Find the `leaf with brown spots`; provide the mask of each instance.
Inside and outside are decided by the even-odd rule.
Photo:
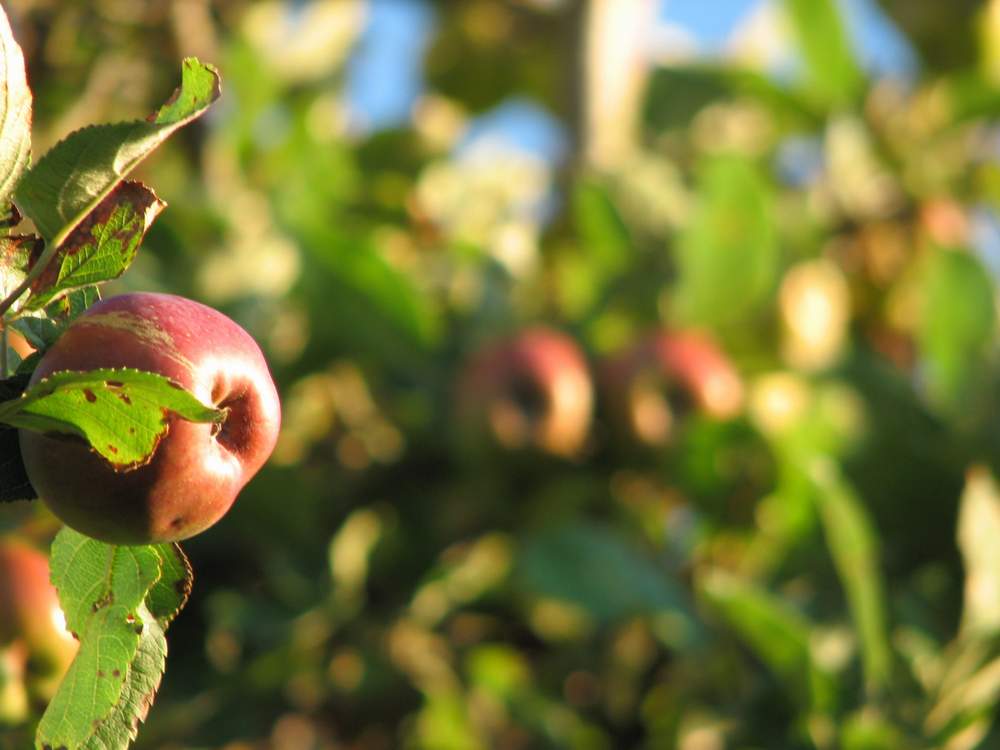
[[[81,645],[76,657],[41,720],[36,735],[36,744],[82,748],[95,731],[94,724],[110,716],[122,699],[124,680],[98,676],[110,674],[114,669],[127,668],[136,656],[140,639],[131,630],[125,621],[126,607],[115,605],[98,610],[90,617],[81,633]]]
[[[162,107],[152,121],[138,121],[90,126],[74,132],[51,149],[24,175],[17,188],[15,196],[19,207],[33,222],[47,242],[59,247],[68,236],[134,168],[178,129],[200,116],[220,96],[220,79],[216,68],[189,57],[183,62],[180,94],[172,103]]]
[[[39,310],[69,290],[118,278],[130,265],[146,232],[165,205],[152,190],[138,182],[125,181],[120,184],[71,232],[42,273],[30,286],[30,296],[24,306],[25,310]],[[37,244],[31,258],[31,264],[39,259],[42,248]]]
[[[84,372],[59,372],[31,386],[18,398],[0,403],[0,421],[16,427],[45,432],[63,433],[82,437],[117,470],[126,471],[142,466],[150,461],[159,442],[169,429],[173,416],[196,422],[221,422],[225,412],[205,406],[190,393],[158,374],[126,369],[107,369]]]
[[[147,607],[162,627],[166,628],[187,602],[193,583],[193,570],[187,557],[179,545],[174,543],[153,546],[160,556],[162,574],[147,596]]]
[[[186,601],[193,580],[190,565],[178,545],[120,546],[105,544],[66,528],[55,539],[51,559],[52,578],[71,629],[82,634],[80,652],[39,725],[36,746],[66,747],[75,750],[125,750],[135,738],[139,723],[146,718],[164,673],[167,648],[164,630]]]
[[[153,548],[138,546],[124,547],[105,544],[64,528],[53,543],[50,563],[52,580],[58,592],[68,629],[80,635],[80,651],[40,723],[37,737],[38,743],[79,748],[94,734],[96,722],[104,721],[120,705],[125,680],[110,677],[116,672],[127,675],[139,649],[140,639],[129,620],[141,615],[143,603],[149,591],[162,574],[160,556]]]
[[[125,750],[136,737],[139,723],[144,721],[153,702],[165,669],[167,645],[163,629],[145,606],[140,606],[139,615],[145,623],[145,627],[140,626],[138,647],[123,681],[120,698],[111,713],[103,719],[95,722],[93,735],[80,745],[80,750]],[[121,680],[121,672],[114,670],[113,677],[117,680]]]

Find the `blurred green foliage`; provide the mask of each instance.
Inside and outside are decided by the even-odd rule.
[[[5,3],[23,46],[36,99],[35,141],[48,146],[76,126],[144,114],[171,90],[180,58],[191,53],[219,65],[225,90],[217,108],[143,165],[141,178],[169,203],[119,288],[165,289],[217,305],[249,328],[269,355],[284,401],[284,428],[276,456],[220,525],[185,545],[197,572],[193,600],[171,629],[167,676],[137,748],[255,750],[497,747],[962,749],[999,747],[1000,571],[995,550],[1000,523],[1000,364],[996,326],[1000,211],[1000,3],[882,2],[916,48],[922,65],[912,81],[867,78],[834,0],[775,2],[800,63],[798,75],[778,78],[742,59],[641,64],[642,94],[628,148],[606,163],[589,162],[583,113],[593,97],[582,61],[586,5],[504,0],[439,1],[425,62],[426,86],[405,124],[373,132],[355,119],[344,94],[349,65],[372,8],[362,1],[13,1]],[[568,331],[587,352],[599,389],[585,450],[572,458],[464,450],[453,391],[465,357],[485,340],[540,322]],[[707,330],[734,362],[742,406],[720,419],[709,396],[674,403],[670,441],[641,446],[617,428],[602,365],[615,352],[657,327]],[[560,118],[572,144],[562,163],[498,143],[464,141],[476,116],[513,96],[530,97]],[[4,508],[0,525],[38,539],[52,524],[37,505]]]

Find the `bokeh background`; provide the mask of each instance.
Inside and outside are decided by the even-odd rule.
[[[167,676],[136,748],[169,750],[333,750],[527,748],[955,750],[1000,747],[995,707],[1000,685],[1000,368],[997,339],[1000,221],[1000,3],[995,0],[220,0],[10,0],[4,4],[25,52],[35,96],[35,154],[84,124],[145,116],[177,85],[181,57],[195,55],[221,68],[224,98],[144,164],[140,177],[168,202],[129,273],[110,290],[168,290],[218,306],[251,330],[267,353],[284,400],[285,423],[275,456],[219,526],[184,545],[197,571],[193,599],[171,629]],[[524,329],[561,331],[580,352],[531,370],[517,337]],[[0,508],[0,530],[44,544],[56,527],[37,502]],[[576,363],[587,376],[566,387],[545,379]]]

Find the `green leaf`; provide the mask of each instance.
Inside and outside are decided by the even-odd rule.
[[[958,522],[958,543],[965,565],[965,586],[962,625],[963,632],[994,633],[1000,630],[1000,552],[997,542],[1000,537],[1000,488],[986,467],[975,467],[970,469],[960,503]]]
[[[711,159],[701,167],[698,193],[701,203],[679,241],[677,249],[678,280],[674,292],[673,313],[685,323],[711,326],[720,332],[735,325],[749,325],[753,315],[768,298],[776,284],[780,257],[772,207],[773,199],[764,180],[749,161],[738,157],[726,156]]]
[[[573,193],[573,211],[576,228],[586,254],[599,273],[608,276],[618,273],[628,267],[631,257],[632,245],[628,230],[604,186],[595,179],[578,181]]]
[[[69,629],[79,636],[82,647],[39,724],[36,741],[38,747],[64,747],[68,750],[125,750],[136,735],[138,723],[145,718],[164,672],[167,646],[164,631],[169,620],[183,604],[190,586],[191,573],[185,557],[177,545],[133,546],[113,546],[90,538],[64,527],[52,545],[51,573]]]
[[[14,320],[11,325],[25,337],[30,344],[37,349],[43,350],[54,344],[65,328],[79,315],[100,299],[99,291],[94,285],[70,291],[49,304],[43,310],[33,311]]]
[[[160,576],[160,559],[155,549],[148,547],[116,547],[92,539],[65,527],[54,540],[50,562],[52,581],[58,591],[67,626],[81,641],[80,650],[44,715],[38,729],[37,742],[41,746],[80,748],[94,730],[94,724],[108,716],[120,701],[130,665],[137,651],[143,624],[136,613],[150,588]]]
[[[52,431],[79,435],[117,469],[128,470],[149,462],[159,441],[169,430],[171,412],[184,419],[197,422],[222,422],[225,412],[205,406],[192,395],[161,375],[123,368],[94,370],[87,372],[58,372],[28,388],[19,399],[0,403],[0,421],[17,427],[46,432]]]
[[[157,545],[155,548],[160,556],[162,574],[149,592],[147,602],[150,614],[156,619],[162,628],[166,628],[187,602],[193,582],[193,572],[189,561],[178,543]]]
[[[853,103],[862,91],[864,79],[835,0],[783,0],[784,9],[791,23],[792,32],[807,69],[809,88],[818,100],[831,108],[840,108]]]
[[[31,152],[31,132],[32,96],[26,80],[25,67],[22,51],[14,39],[6,14],[0,6],[0,216],[9,217],[11,196],[30,160]]]
[[[166,666],[167,644],[163,627],[145,606],[140,605],[136,614],[136,620],[142,624],[139,640],[117,703],[110,714],[96,725],[93,734],[80,746],[81,750],[125,750],[136,737],[139,723],[145,720],[161,681]]]
[[[934,84],[946,97],[948,108],[948,117],[940,124],[945,129],[979,118],[992,118],[1000,114],[1000,91],[992,80],[978,71],[970,70],[959,70],[942,75]]]
[[[687,597],[680,586],[650,560],[607,530],[598,526],[583,524],[573,524],[554,528],[538,533],[528,540],[519,559],[519,576],[522,583],[532,593],[566,602],[580,607],[597,621],[608,622],[639,614],[669,614],[678,627],[678,639],[690,643],[699,627],[692,614]]]
[[[814,662],[810,648],[811,623],[805,616],[780,599],[753,584],[721,571],[713,571],[699,578],[699,589],[715,610],[746,644],[785,685],[790,697],[805,706],[818,710],[829,710],[835,699],[836,686],[832,676]]]
[[[964,252],[940,250],[931,257],[924,271],[922,290],[923,301],[920,328],[918,334],[920,349],[927,362],[927,387],[932,400],[956,410],[966,405],[977,379],[986,376],[985,357],[996,328],[993,285],[987,272],[975,258]]]
[[[81,748],[94,731],[94,722],[98,723],[111,713],[120,700],[127,677],[128,668],[136,653],[140,637],[138,625],[129,609],[120,605],[103,606],[86,620],[86,627],[79,632],[81,647],[41,720],[35,740],[40,747]]]
[[[596,178],[583,178],[574,183],[572,199],[572,214],[578,241],[572,252],[564,255],[559,266],[560,297],[574,316],[593,312],[600,307],[622,273],[628,271],[634,250],[629,233],[609,194],[608,187]]]
[[[846,593],[850,610],[860,641],[865,679],[868,689],[877,692],[889,686],[892,678],[894,657],[889,638],[885,589],[878,559],[878,536],[862,503],[835,463],[827,459],[818,458],[813,460],[808,468],[809,475],[816,488],[818,508],[834,563]]]
[[[60,602],[70,631],[80,635],[95,611],[114,603],[132,611],[143,601],[149,589],[160,576],[160,559],[155,549],[141,546],[116,546],[103,543],[65,527],[60,532],[53,543],[50,561],[52,581],[59,592]]]
[[[331,234],[307,246],[345,289],[347,295],[356,295],[357,307],[350,315],[379,315],[395,329],[413,341],[423,344],[433,343],[439,337],[441,325],[435,310],[410,276],[393,267],[369,245],[355,242]],[[374,322],[370,321],[362,336],[367,338],[375,327]],[[330,303],[348,306],[350,297]]]
[[[70,290],[118,278],[133,261],[141,241],[149,227],[165,205],[149,188],[137,182],[125,181],[114,188],[110,194],[69,234],[43,272],[30,286],[31,294],[23,308],[30,310],[38,310],[46,306],[56,297]],[[40,252],[37,248],[32,261],[37,261]]]
[[[220,79],[215,68],[188,57],[183,63],[181,87],[151,120],[93,126],[76,131],[55,146],[26,174],[17,189],[16,198],[22,211],[32,219],[48,244],[61,245],[73,229],[145,158],[176,130],[201,115],[220,96]]]
[[[303,273],[303,280],[314,286],[327,310],[326,316],[354,348],[360,347],[383,356],[395,356],[394,349],[421,349],[438,341],[443,329],[440,313],[426,289],[419,284],[414,274],[401,269],[389,261],[369,233],[342,208],[357,198],[350,152],[329,142],[321,144],[308,135],[308,130],[299,123],[284,148],[270,154],[271,179],[279,181],[283,188],[275,197],[276,218],[306,253],[305,262],[316,260],[316,273]],[[335,322],[344,319],[365,319],[364,329],[349,330]],[[248,96],[257,97],[260,91],[247,91]]]

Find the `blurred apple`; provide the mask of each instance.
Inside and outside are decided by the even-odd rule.
[[[628,440],[653,447],[668,444],[676,430],[678,421],[688,412],[698,411],[716,419],[732,418],[740,411],[743,401],[743,384],[738,374],[726,356],[708,335],[693,331],[660,331],[649,334],[604,360],[601,367],[601,388],[613,429]]]
[[[535,450],[562,457],[571,457],[579,453],[589,433],[593,398],[591,381],[585,357],[575,341],[563,333],[543,327],[535,327],[520,332],[511,337],[490,343],[474,353],[464,366],[457,386],[458,418],[463,434],[478,443],[485,441],[508,451]]]
[[[23,678],[30,695],[41,702],[48,702],[76,654],[78,642],[67,630],[56,590],[51,583],[48,560],[44,554],[23,542],[8,539],[0,542],[0,649],[4,650],[7,675],[15,675],[19,668],[24,668]],[[23,665],[19,666],[19,654],[23,654]]]

